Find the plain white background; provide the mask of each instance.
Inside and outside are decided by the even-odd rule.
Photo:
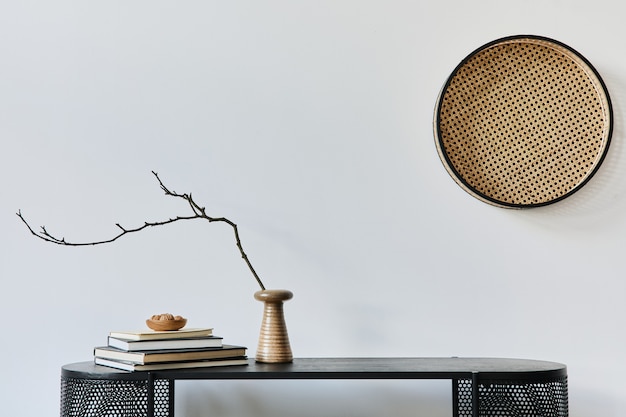
[[[325,1],[0,1],[0,64],[1,290],[0,295],[2,372],[0,394],[3,416],[58,415],[60,367],[65,363],[91,360],[93,347],[105,343],[108,331],[139,327],[150,314],[170,312],[188,317],[190,326],[210,326],[229,343],[247,345],[254,356],[263,306],[252,297],[258,288],[238,254],[229,227],[203,222],[177,224],[128,236],[109,246],[68,249],[32,238],[15,214],[19,209],[34,224],[73,241],[104,239],[117,233],[116,222],[128,227],[189,212],[184,203],[163,195],[150,171],[155,169],[172,190],[191,193],[213,216],[226,216],[238,224],[245,249],[268,288],[289,288],[296,296],[284,306],[295,356],[493,356],[552,360],[568,364],[571,417],[623,417],[626,404],[624,237],[626,233],[626,156],[623,127],[626,95],[626,32],[623,3],[616,1]],[[432,135],[432,115],[437,95],[447,76],[468,53],[491,40],[514,34],[545,35],[570,45],[593,63],[606,82],[614,107],[614,136],[608,156],[596,176],[577,194],[550,207],[521,211],[490,207],[467,194],[450,179],[438,158]],[[182,383],[177,391],[179,416],[299,415],[303,416],[450,415],[448,382],[270,382]]]

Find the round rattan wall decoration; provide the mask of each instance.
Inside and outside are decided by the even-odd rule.
[[[442,162],[453,179],[465,190],[482,201],[501,207],[520,208],[543,206],[566,198],[582,187],[594,174],[602,163],[609,146],[612,130],[612,108],[608,92],[599,74],[585,58],[566,45],[544,37],[524,35],[504,38],[489,43],[475,50],[458,65],[447,80],[437,101],[434,124],[437,149]]]

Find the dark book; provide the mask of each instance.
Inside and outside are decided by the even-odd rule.
[[[146,364],[139,364],[123,361],[119,361],[96,357],[94,360],[95,364],[133,372],[134,371],[149,371],[173,369],[203,368],[223,366],[235,366],[248,365],[248,359],[244,356],[240,357],[221,359],[195,361],[169,362]]]
[[[150,340],[135,341],[122,339],[109,336],[108,339],[108,346],[127,351],[146,351],[170,349],[208,348],[222,347],[222,338],[215,336],[202,337],[178,339]]]
[[[219,359],[246,356],[246,348],[241,346],[223,345],[222,347],[216,348],[182,349],[171,349],[152,351],[130,352],[108,346],[96,347],[94,350],[94,357],[119,361],[124,361],[137,364],[160,363],[165,362],[188,361],[196,361],[212,359]]]

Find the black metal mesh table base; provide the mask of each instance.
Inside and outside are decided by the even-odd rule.
[[[61,378],[61,417],[174,417],[175,385],[176,380],[268,380],[407,379],[446,379],[452,381],[453,417],[568,417],[568,390],[567,369],[564,364],[536,360],[485,358],[454,358],[297,358],[287,364],[263,364],[250,359],[247,366],[227,366],[202,369],[178,369],[150,372],[127,372],[96,365],[92,362],[82,362],[63,366]]]
[[[150,416],[149,385],[148,380],[139,380],[135,381],[119,380],[77,379],[61,377],[61,417],[146,417]],[[174,417],[170,413],[170,387],[173,381],[165,380],[154,380],[154,417]]]
[[[88,380],[61,377],[61,417],[149,417],[148,381]],[[479,384],[479,417],[568,417],[568,395],[567,376],[551,382],[522,384],[500,381],[496,384]],[[174,381],[156,380],[154,384],[154,417],[173,417],[170,413],[170,385]],[[472,379],[461,379],[456,382],[457,409],[455,415],[459,417],[472,417]]]
[[[517,381],[499,381],[495,383],[478,383],[479,417],[568,417],[568,383],[566,375],[551,382],[531,383],[521,383]],[[461,379],[456,382],[457,409],[455,415],[459,417],[472,417],[473,388],[471,379]]]

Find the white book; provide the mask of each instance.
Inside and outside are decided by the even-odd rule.
[[[172,369],[205,368],[223,366],[235,366],[248,365],[248,359],[244,357],[216,360],[193,361],[185,362],[174,362],[147,364],[138,364],[121,361],[117,361],[98,357],[94,357],[95,365],[101,365],[127,371],[150,371]]]
[[[212,336],[213,328],[184,328],[176,331],[157,331],[148,329],[144,330],[130,331],[110,331],[109,336],[121,339],[130,340],[160,340],[184,338]]]
[[[134,341],[108,336],[108,346],[127,351],[144,351],[153,350],[176,349],[203,348],[222,347],[222,337],[213,336],[193,338],[176,339],[154,340],[148,340]]]

